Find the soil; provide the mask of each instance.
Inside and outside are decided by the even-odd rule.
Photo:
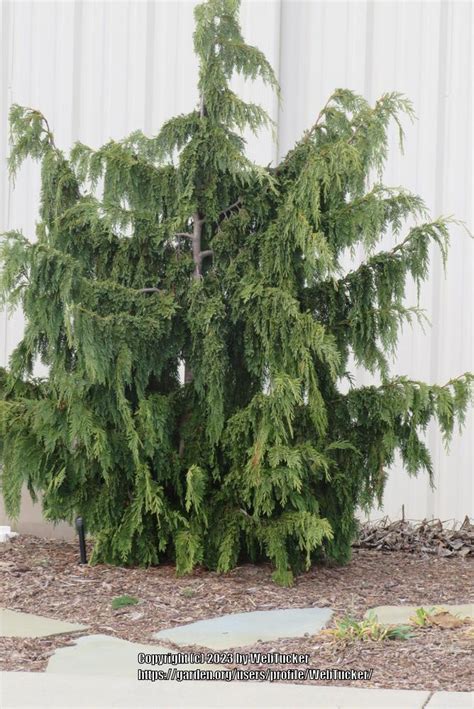
[[[474,586],[474,560],[472,556],[439,557],[420,552],[389,551],[354,549],[352,561],[345,567],[318,566],[298,577],[293,588],[280,588],[272,581],[270,566],[243,565],[222,576],[199,568],[190,576],[177,578],[173,566],[165,565],[149,569],[79,565],[77,544],[22,535],[0,547],[0,606],[88,625],[88,634],[107,634],[143,644],[158,644],[151,633],[177,625],[228,613],[293,607],[330,606],[335,612],[329,627],[334,627],[334,621],[348,615],[361,619],[367,609],[380,605],[412,605],[425,606],[472,602]],[[370,680],[333,681],[334,685],[406,689],[468,691],[472,689],[473,625],[447,629],[437,627],[415,628],[409,640],[339,642],[325,632],[296,639],[283,639],[244,648],[242,652],[267,652],[308,654],[310,668],[374,670]],[[19,671],[44,671],[49,657],[57,647],[71,644],[82,632],[35,639],[0,638],[0,669]],[[112,599],[127,594],[139,599],[139,604],[112,610]],[[272,669],[296,669],[291,665],[272,665]],[[308,683],[328,684],[327,679]]]

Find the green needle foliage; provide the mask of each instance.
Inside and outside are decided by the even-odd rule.
[[[433,243],[447,256],[448,220],[421,222],[425,211],[420,197],[381,184],[389,124],[412,112],[410,103],[398,93],[384,94],[373,107],[349,90],[336,90],[313,125],[276,168],[257,166],[246,157],[242,130],[257,130],[272,123],[261,107],[243,102],[229,87],[233,73],[278,87],[273,70],[259,50],[244,43],[238,23],[239,0],[209,0],[196,8],[195,50],[200,62],[198,108],[168,121],[154,138],[139,132],[95,150],[77,143],[67,157],[56,145],[48,123],[39,111],[14,105],[10,113],[12,143],[10,166],[13,176],[27,157],[40,161],[42,172],[40,218],[34,243],[18,232],[7,233],[2,245],[2,292],[11,306],[21,306],[27,319],[24,337],[12,355],[2,401],[3,493],[9,514],[18,515],[22,484],[34,495],[41,491],[45,515],[52,520],[71,520],[80,513],[95,541],[94,562],[155,564],[172,558],[179,573],[190,572],[197,563],[224,573],[243,559],[272,561],[277,583],[292,584],[293,575],[321,556],[342,564],[349,559],[357,505],[369,506],[382,495],[387,469],[399,449],[409,474],[431,469],[430,456],[421,435],[435,416],[447,442],[469,403],[471,376],[466,374],[438,387],[389,375],[388,357],[395,352],[400,325],[421,314],[403,303],[408,277],[420,284],[429,274],[429,254]],[[359,364],[380,375],[381,385],[346,389],[350,353]],[[363,244],[367,261],[347,274],[340,268],[345,251]],[[402,235],[391,251],[375,251],[387,231]],[[47,380],[31,381],[34,364],[40,360],[50,369]],[[401,234],[407,220],[416,225]],[[178,371],[185,362],[184,385]]]

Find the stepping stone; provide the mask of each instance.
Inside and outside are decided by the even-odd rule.
[[[172,666],[180,670],[213,669],[221,669],[222,665],[212,665],[201,662],[191,662],[192,658],[189,653],[184,653],[168,647],[133,643],[116,637],[99,634],[77,638],[74,645],[58,648],[49,660],[46,671],[53,674],[91,676],[109,676],[137,681],[137,670],[161,670],[166,671]],[[183,660],[179,662],[164,661],[170,654],[175,656],[176,660]],[[162,656],[163,664],[158,663],[162,658],[153,658],[148,656]]]
[[[307,634],[314,635],[325,626],[332,616],[333,611],[329,608],[292,608],[280,610],[259,611],[226,615],[197,622],[161,631],[152,636],[157,639],[167,640],[179,645],[197,645],[217,650],[252,645],[259,641],[266,641],[281,638],[302,637]]]
[[[55,619],[7,609],[0,609],[0,636],[9,637],[37,638],[60,634],[87,630],[88,626],[71,623]]]
[[[410,617],[414,616],[418,608],[423,607],[426,611],[433,608],[436,611],[445,610],[461,618],[469,618],[474,619],[474,604],[465,604],[457,605],[449,604],[435,605],[427,603],[428,604],[420,604],[416,606],[380,606],[370,609],[365,613],[364,617],[368,617],[369,613],[373,612],[377,617],[379,622],[383,624],[406,624],[410,623]]]

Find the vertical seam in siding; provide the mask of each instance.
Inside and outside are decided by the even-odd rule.
[[[448,3],[442,0],[440,4],[439,34],[438,47],[438,91],[436,137],[436,155],[434,207],[436,217],[443,212],[443,194],[445,155],[446,101],[447,83],[448,16],[449,10]],[[432,318],[436,318],[435,325],[432,330],[430,358],[430,369],[431,381],[437,381],[439,374],[439,359],[440,335],[439,331],[441,302],[441,286],[442,270],[438,254],[435,254],[435,249],[433,245],[431,251],[435,256],[432,262]],[[439,463],[440,433],[432,427],[430,446],[434,458],[433,463],[435,474]],[[435,506],[435,490],[428,486],[427,491],[427,517],[433,517]]]
[[[279,0],[279,7],[276,33],[277,39],[277,53],[276,51],[277,61],[276,76],[278,81],[278,85],[281,86],[282,47],[283,42],[282,39],[282,29],[284,26],[283,22],[284,4],[284,0]],[[276,120],[275,135],[275,166],[278,165],[280,158],[280,130],[281,98],[277,96]]]
[[[150,0],[147,4],[146,20],[147,24],[146,33],[145,64],[145,83],[144,132],[149,135],[153,132],[153,110],[155,89],[154,83],[155,47],[154,43],[156,16],[154,0]]]
[[[2,174],[6,174],[6,162],[8,150],[8,123],[7,119],[8,97],[9,86],[10,50],[11,8],[10,2],[4,2],[1,9],[2,15],[2,43],[1,54],[2,58],[1,73],[1,86],[2,90],[0,98],[0,104],[2,108],[2,116],[0,117],[2,150],[1,149]],[[2,230],[9,225],[10,186],[8,181],[2,185],[1,203],[2,207],[1,211],[2,223],[0,227]],[[1,355],[3,363],[7,365],[7,359],[8,315],[6,307],[3,311],[3,342]]]
[[[73,142],[80,138],[80,129],[81,91],[82,87],[81,83],[81,69],[82,45],[83,11],[83,0],[76,0],[74,8],[73,33],[73,58],[72,81],[72,113],[71,134]]]
[[[373,55],[374,33],[374,16],[375,10],[373,1],[369,0],[367,3],[366,18],[366,40],[365,63],[364,88],[365,97],[368,101],[372,101],[372,77]]]

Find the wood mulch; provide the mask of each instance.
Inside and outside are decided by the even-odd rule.
[[[458,556],[465,557],[470,555],[474,557],[474,525],[467,515],[461,525],[445,523],[438,519],[424,520],[417,522],[405,519],[393,521],[386,517],[376,522],[369,522],[362,524],[356,544],[360,548],[390,551],[415,551],[447,557]]]
[[[159,644],[151,638],[153,632],[202,619],[229,613],[292,607],[331,606],[335,612],[332,622],[348,614],[360,619],[366,610],[374,606],[404,604],[428,607],[450,603],[467,603],[473,600],[474,580],[474,559],[472,555],[443,557],[421,552],[391,551],[356,548],[351,563],[344,567],[319,566],[300,576],[289,590],[272,583],[270,566],[242,565],[224,576],[200,569],[188,577],[177,578],[171,564],[147,569],[79,565],[77,544],[22,535],[0,546],[0,606],[88,625],[87,634],[107,634],[143,644]],[[374,670],[369,681],[337,681],[332,684],[387,688],[466,691],[472,689],[472,654],[474,647],[473,626],[458,628],[418,628],[411,639],[342,644],[323,633],[297,639],[283,639],[244,648],[242,652],[308,653],[310,657],[309,667],[323,668]],[[20,671],[44,671],[49,657],[58,646],[71,645],[78,633],[36,639],[0,638],[0,669]],[[125,594],[139,598],[139,604],[113,611],[112,599]],[[282,665],[280,669],[289,669],[292,665]]]

